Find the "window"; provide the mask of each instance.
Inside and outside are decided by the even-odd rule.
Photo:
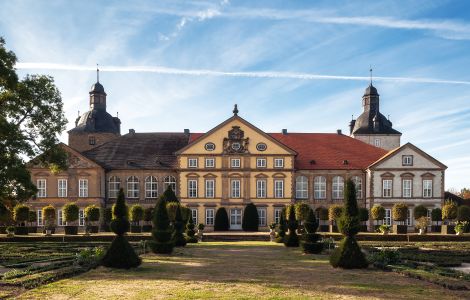
[[[393,181],[390,179],[387,179],[383,180],[383,197],[389,198],[392,197],[392,185]]]
[[[111,176],[109,179],[109,198],[117,198],[120,187],[121,182],[120,178],[115,176]]]
[[[89,136],[89,145],[95,145],[96,143],[95,137],[93,136]]]
[[[79,179],[79,197],[88,197],[88,179]]]
[[[361,199],[362,197],[362,178],[358,176],[354,176],[353,178],[352,176],[352,180],[355,185],[356,191],[356,195],[357,199]]]
[[[413,166],[413,156],[411,155],[403,155],[402,158],[402,165],[405,166]]]
[[[215,159],[213,158],[206,158],[205,161],[205,167],[208,168],[214,168],[215,166]]]
[[[197,198],[198,194],[197,184],[197,180],[191,179],[193,180],[188,180],[188,197],[191,198]]]
[[[264,143],[259,143],[256,145],[256,149],[259,151],[265,151],[267,149],[267,145]]]
[[[174,176],[166,176],[164,179],[164,186],[165,190],[170,186],[176,194],[176,180]]]
[[[258,226],[262,226],[260,227],[266,226],[266,208],[257,208],[258,216],[258,222],[259,220]]]
[[[238,180],[231,180],[231,198],[240,198],[240,191],[241,181],[237,179]]]
[[[274,167],[277,168],[283,168],[284,166],[284,159],[282,158],[275,158],[274,161]]]
[[[344,197],[344,181],[343,177],[338,176],[334,176],[336,177],[333,177],[332,194],[332,198],[335,199],[343,199]]]
[[[280,208],[275,208],[274,211],[274,222],[277,224],[279,224],[282,211],[282,209]]]
[[[57,212],[57,221],[58,226],[63,226],[65,225],[63,219],[63,214],[61,209],[58,209]]]
[[[314,198],[317,199],[326,199],[326,178],[322,176],[316,176],[314,180]]]
[[[433,184],[432,180],[423,180],[423,197],[426,198],[431,198],[432,196],[432,189]]]
[[[274,180],[274,194],[275,198],[283,198],[284,196],[284,181],[282,180]]]
[[[58,197],[67,197],[67,179],[58,179]]]
[[[296,179],[296,198],[299,199],[307,199],[308,197],[308,180],[306,176],[298,176]]]
[[[145,180],[145,192],[146,198],[157,198],[158,194],[158,185],[157,178],[153,176],[147,176]]]
[[[403,197],[408,198],[412,197],[412,180],[408,179],[404,179],[403,182],[403,189],[402,193]]]
[[[231,167],[234,168],[240,168],[241,162],[239,158],[233,158],[235,159],[231,159]]]
[[[79,226],[85,226],[85,220],[84,211],[85,210],[81,209],[79,211]]]
[[[391,209],[385,209],[385,213],[384,224],[390,226],[392,225],[391,218]]]
[[[139,198],[139,179],[135,176],[131,176],[127,178],[127,197],[130,198]]]
[[[192,208],[191,211],[191,216],[194,224],[198,224],[198,210],[196,208]]]
[[[258,179],[256,183],[256,192],[257,198],[266,198],[266,180],[264,179]]]
[[[43,226],[43,219],[42,210],[37,210],[37,226]]]
[[[214,193],[215,187],[215,180],[213,179],[209,179],[205,181],[205,197],[208,198],[214,198],[214,197],[215,191]]]
[[[208,143],[206,143],[205,146],[205,150],[210,151],[216,150],[215,149],[215,144],[210,142]]]
[[[407,226],[411,226],[413,225],[412,214],[412,209],[408,209],[407,214],[406,224]]]
[[[266,166],[266,159],[264,158],[257,158],[256,163],[257,168],[265,168]]]
[[[198,166],[198,162],[197,158],[188,158],[188,167],[191,168],[197,168]]]
[[[37,182],[37,187],[38,191],[37,193],[37,197],[42,198],[46,197],[46,179],[38,179]]]
[[[205,210],[206,216],[205,224],[210,226],[214,225],[214,210],[213,208],[209,208]]]
[[[374,140],[374,145],[377,147],[381,147],[381,140],[377,138]]]

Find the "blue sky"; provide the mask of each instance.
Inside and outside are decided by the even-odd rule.
[[[292,132],[333,132],[340,128],[347,133],[351,115],[358,116],[361,112],[361,96],[368,83],[370,64],[374,70],[374,83],[381,96],[381,113],[390,116],[395,128],[403,132],[402,143],[410,141],[447,165],[446,188],[470,187],[470,3],[466,1],[186,1],[24,1],[0,0],[0,33],[19,58],[18,69],[21,75],[39,73],[52,75],[62,93],[70,130],[79,111],[87,111],[89,87],[96,81],[95,64],[100,63],[100,80],[108,95],[108,111],[115,116],[118,111],[124,133],[133,127],[137,132],[160,131],[181,131],[188,127],[194,132],[206,131],[229,117],[234,103],[238,103],[241,116],[268,132],[280,132],[283,127]],[[60,138],[66,142],[66,133]]]

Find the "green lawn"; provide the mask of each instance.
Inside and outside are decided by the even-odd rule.
[[[371,268],[366,270],[344,270],[331,268],[325,255],[303,255],[299,249],[289,249],[279,244],[264,242],[234,242],[230,243],[212,242],[193,245],[177,249],[173,255],[167,256],[148,254],[143,256],[145,262],[138,268],[130,271],[106,269],[102,267],[69,279],[63,280],[31,290],[21,295],[20,299],[179,299],[197,298],[228,299],[346,299],[352,298],[373,299],[381,298],[406,299],[426,298],[431,299],[470,299],[470,292],[451,291],[430,283],[402,276],[393,272],[385,272]]]

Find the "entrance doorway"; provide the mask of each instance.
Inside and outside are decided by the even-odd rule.
[[[235,208],[230,210],[230,229],[233,230],[238,230],[242,229],[242,209]]]

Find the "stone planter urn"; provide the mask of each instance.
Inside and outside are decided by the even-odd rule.
[[[425,229],[419,228],[419,233],[417,234],[421,235],[424,235],[426,233]]]
[[[203,238],[203,230],[198,229],[197,233],[197,237],[199,242],[202,242]]]
[[[270,240],[271,242],[275,241],[276,236],[276,232],[275,229],[270,229],[269,236],[270,236]]]

